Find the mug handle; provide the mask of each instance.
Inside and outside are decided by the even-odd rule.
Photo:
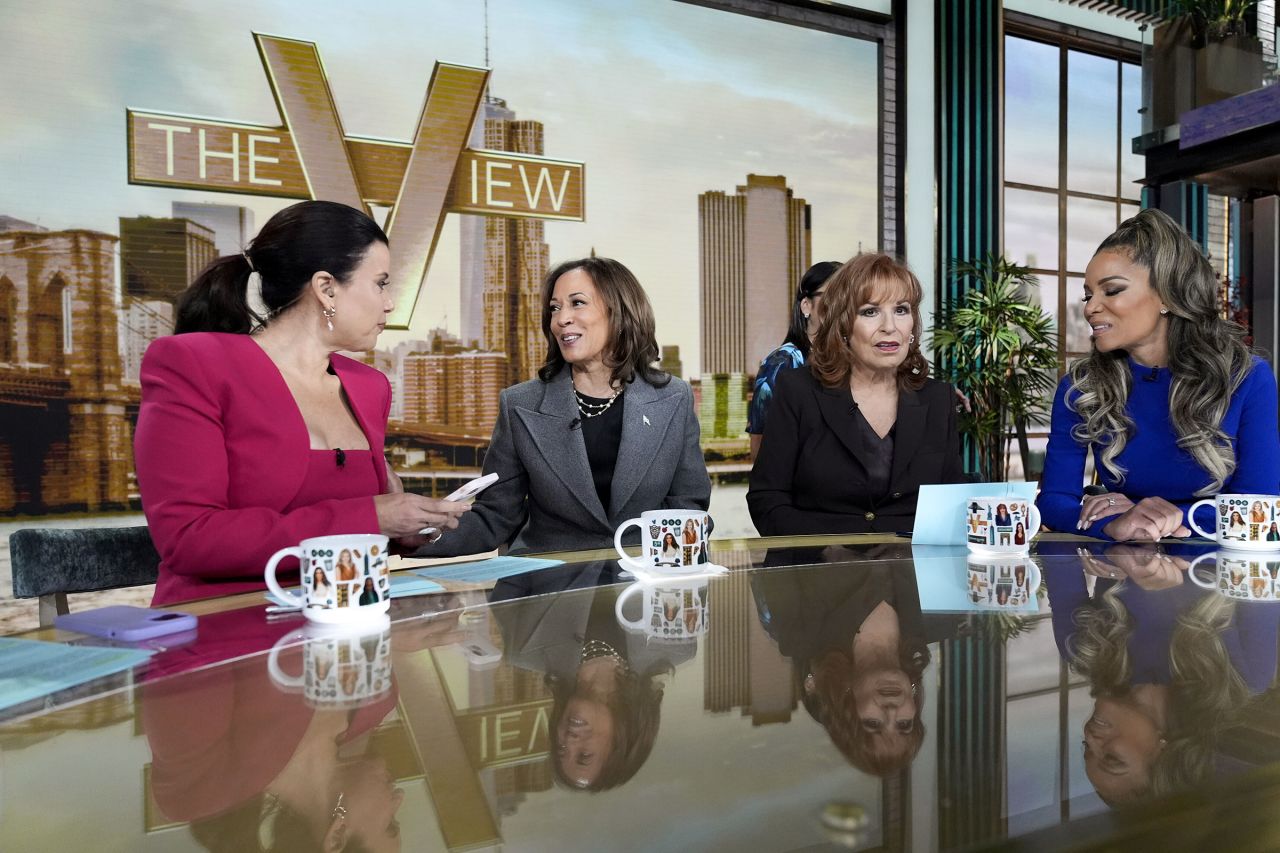
[[[1029,520],[1031,523],[1031,529],[1027,532],[1026,537],[1028,544],[1033,537],[1038,533],[1041,527],[1041,514],[1037,506],[1033,503],[1029,503],[1028,508]]]
[[[1204,589],[1216,590],[1216,577],[1207,583],[1201,582],[1196,574],[1196,570],[1199,563],[1209,558],[1216,558],[1218,552],[1211,552],[1201,555],[1193,560],[1187,569],[1187,573],[1193,582]]]
[[[303,549],[297,546],[293,546],[277,551],[269,560],[263,573],[268,587],[273,594],[283,601],[289,602],[300,609],[306,607],[306,598],[305,593],[299,594],[286,591],[278,582],[275,576],[276,567],[281,560],[288,556],[293,556],[302,561],[304,557]]]
[[[1217,540],[1218,536],[1216,531],[1211,533],[1201,529],[1195,521],[1194,516],[1197,509],[1203,505],[1210,506],[1214,506],[1217,500],[1213,498],[1199,500],[1191,506],[1187,512],[1187,517],[1188,523],[1193,530],[1201,536],[1207,539],[1213,540]]]
[[[267,663],[270,677],[273,682],[281,687],[288,689],[297,689],[303,687],[305,675],[291,676],[284,672],[279,663],[279,655],[286,644],[303,638],[303,633],[295,631],[280,638],[270,650]]]
[[[639,518],[633,518],[626,521],[616,530],[614,540],[615,548],[617,552],[623,560],[628,561],[641,562],[643,558],[643,544],[641,556],[633,557],[626,553],[623,547],[622,542],[623,535],[629,527],[634,526],[643,528],[643,519]]]
[[[637,621],[628,620],[623,614],[623,605],[625,600],[634,592],[644,589],[644,585],[640,583],[634,583],[626,588],[618,597],[615,602],[615,613],[618,623],[625,628],[636,630],[644,629],[644,621],[643,617]]]

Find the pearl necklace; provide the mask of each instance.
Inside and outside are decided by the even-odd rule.
[[[614,391],[605,403],[591,403],[586,401],[584,397],[575,386],[573,389],[578,408],[581,415],[586,418],[593,418],[603,414],[609,409],[620,395],[621,391]]]

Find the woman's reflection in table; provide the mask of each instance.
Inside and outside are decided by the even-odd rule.
[[[766,630],[778,644],[780,652],[791,659],[803,704],[845,757],[858,769],[884,778],[907,767],[919,752],[926,732],[921,717],[924,700],[922,676],[929,660],[915,575],[910,565],[899,563],[858,566],[834,565],[762,572],[751,578],[758,612]],[[788,556],[771,551],[765,564],[793,562]]]
[[[1195,586],[1184,578],[1192,551],[1173,546],[1115,544],[1104,549],[1079,549],[1080,568],[1054,563],[1046,573],[1057,645],[1074,670],[1088,679],[1094,707],[1082,730],[1085,772],[1101,799],[1111,806],[1134,802],[1203,784],[1213,777],[1215,756],[1222,732],[1241,720],[1250,699],[1267,688],[1276,674],[1277,632],[1280,612],[1268,606],[1239,608],[1232,600]]]
[[[599,583],[617,582],[617,561],[603,561],[518,576],[500,581],[491,595],[492,602],[541,595],[492,610],[503,632],[506,660],[514,666],[545,673],[545,682],[554,699],[549,726],[553,769],[558,780],[572,789],[602,791],[628,782],[648,759],[658,735],[665,677],[673,673],[677,664],[693,658],[697,641],[648,647],[643,635],[627,633],[616,621],[615,602],[622,589],[615,586],[589,589]]]
[[[162,813],[171,820],[188,822],[192,834],[207,851],[369,850],[392,851],[402,848],[396,815],[404,796],[389,771],[386,758],[373,749],[372,731],[396,708],[395,687],[357,706],[325,707],[300,692],[282,690],[271,678],[265,655],[260,654],[228,665],[199,669],[142,685],[142,719],[152,754],[152,790]],[[299,629],[299,622],[265,623],[259,607],[242,611],[202,616],[202,636],[234,638],[248,650],[266,648]],[[402,654],[405,641],[415,648],[433,644],[436,630],[444,640],[453,635],[441,629],[456,620],[456,613],[421,621],[420,630],[393,634],[393,646]],[[301,644],[284,648],[280,667],[290,673],[304,672],[306,655]],[[157,673],[171,676],[203,661],[193,660],[158,661]],[[218,654],[231,656],[235,650],[224,643]]]

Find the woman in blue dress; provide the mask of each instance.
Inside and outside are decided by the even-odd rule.
[[[1047,526],[1104,539],[1148,541],[1189,535],[1187,511],[1197,499],[1221,493],[1276,494],[1280,489],[1280,429],[1277,422],[1277,386],[1270,367],[1246,348],[1241,327],[1220,317],[1219,280],[1199,248],[1172,218],[1150,208],[1125,221],[1098,249],[1086,270],[1082,310],[1092,332],[1092,353],[1074,363],[1059,385],[1054,403],[1042,490],[1037,502]],[[1091,452],[1105,494],[1083,496],[1086,458]],[[1215,524],[1212,508],[1205,506],[1200,523],[1206,530]]]
[[[757,455],[763,436],[769,406],[779,370],[803,366],[808,358],[812,337],[818,326],[817,313],[819,309],[822,290],[833,273],[842,265],[838,262],[827,261],[815,264],[803,275],[796,293],[791,321],[785,341],[763,360],[756,375],[748,416],[747,432],[750,437],[750,454],[753,461]]]

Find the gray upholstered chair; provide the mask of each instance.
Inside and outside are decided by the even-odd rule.
[[[146,526],[86,529],[30,528],[15,531],[9,538],[14,598],[39,597],[39,620],[42,627],[51,626],[56,615],[68,613],[67,593],[88,592],[155,583],[160,560]]]

